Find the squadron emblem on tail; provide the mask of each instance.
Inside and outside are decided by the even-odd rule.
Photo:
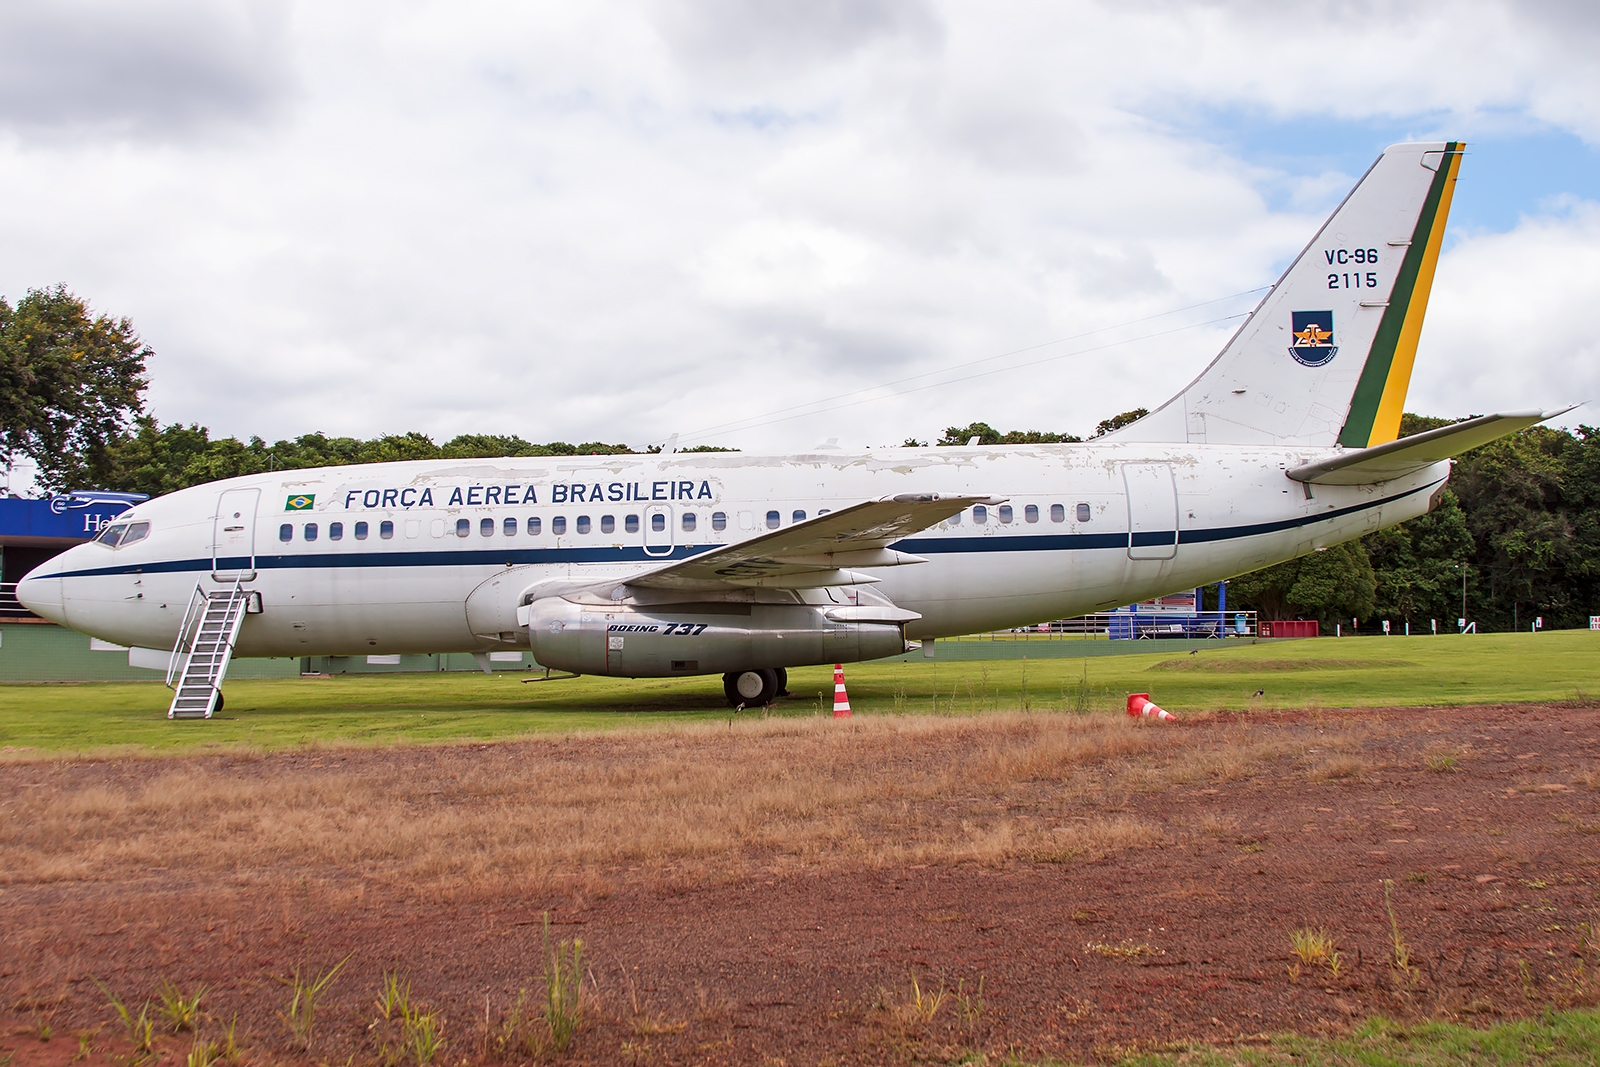
[[[1326,364],[1337,355],[1338,349],[1334,344],[1332,315],[1331,311],[1292,311],[1292,332],[1295,339],[1288,351],[1295,360],[1303,365],[1315,367]]]

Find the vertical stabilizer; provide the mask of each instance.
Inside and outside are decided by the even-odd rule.
[[[1461,142],[1398,144],[1385,150],[1220,354],[1188,388],[1148,416],[1116,433],[1123,440],[1364,447],[1395,440],[1462,152]]]

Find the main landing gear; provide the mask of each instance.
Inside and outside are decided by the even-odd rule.
[[[725,695],[730,705],[738,710],[747,707],[763,707],[773,702],[778,696],[787,695],[787,671],[783,668],[771,669],[759,669],[726,673],[723,678]]]

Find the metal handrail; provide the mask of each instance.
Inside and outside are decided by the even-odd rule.
[[[17,596],[18,583],[0,583],[0,618],[31,618],[36,616],[22,604]]]
[[[170,689],[174,688],[174,680],[183,670],[179,665],[192,649],[192,644],[189,638],[191,629],[196,628],[204,615],[204,606],[209,602],[201,582],[197,581],[188,605],[170,656],[167,667],[165,684]]]

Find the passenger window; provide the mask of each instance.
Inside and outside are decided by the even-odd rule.
[[[797,523],[802,522],[806,520],[807,514],[804,510],[795,510],[792,514],[792,522]]]
[[[950,525],[954,526],[958,526],[962,524],[962,512],[957,512],[947,520]]]
[[[1013,520],[1013,508],[1009,505],[1001,505],[997,510],[997,521],[1003,524],[1010,524]]]
[[[1090,521],[1091,517],[1091,509],[1089,504],[1085,503],[1078,503],[1076,506],[1076,520],[1081,523]]]
[[[1037,523],[1039,520],[1039,510],[1037,505],[1030,504],[1025,506],[1024,513],[1024,518],[1027,523]]]
[[[388,520],[380,521],[379,532],[380,539],[393,539],[395,528],[393,521]]]
[[[817,514],[819,518],[820,517],[829,513],[831,509],[823,508],[824,509],[819,509]]]
[[[317,540],[318,536],[318,524],[314,523],[306,523],[303,530],[304,539],[309,542],[313,542]]]
[[[591,529],[591,521],[589,516],[585,515],[579,515],[576,521],[576,532],[579,534],[588,534]]]
[[[529,516],[526,521],[526,529],[529,536],[538,536],[541,532],[542,523],[540,518],[536,516]]]
[[[601,532],[607,534],[615,532],[615,517],[611,515],[604,515],[601,519]]]
[[[681,518],[681,526],[684,532],[691,532],[695,531],[697,523],[697,515],[693,512],[684,512]]]
[[[725,513],[719,511],[713,513],[711,518],[712,524],[712,529],[717,532],[725,531],[727,524],[727,518]]]
[[[459,518],[456,524],[456,533],[458,537],[465,538],[470,535],[471,523],[469,519],[463,518]]]
[[[363,521],[359,521],[354,524],[354,537],[359,540],[363,540],[367,539],[369,532],[369,527],[367,522]]]
[[[337,541],[342,539],[343,535],[343,524],[340,522],[332,522],[329,526],[328,535],[330,540]]]
[[[628,514],[624,519],[626,533],[637,533],[640,527],[638,514]]]
[[[977,505],[973,507],[973,519],[975,524],[981,525],[987,523],[987,508],[983,505]]]
[[[502,526],[504,536],[512,537],[516,536],[518,529],[518,521],[513,517],[508,517],[503,520]]]
[[[553,536],[560,536],[566,533],[567,522],[565,516],[553,516],[551,523],[551,528]]]
[[[775,529],[779,528],[781,520],[780,512],[776,510],[769,510],[766,514],[766,525],[768,529]]]
[[[1065,522],[1065,510],[1064,505],[1058,504],[1052,504],[1050,510],[1050,518],[1053,523]]]
[[[663,532],[666,528],[666,519],[664,515],[660,513],[656,513],[651,516],[651,530],[654,532]]]
[[[293,528],[292,524],[285,523],[280,526],[279,535],[280,542],[291,542],[293,535]],[[120,530],[116,532],[120,533]]]
[[[480,535],[486,537],[493,536],[495,529],[495,523],[492,517],[485,517],[480,522]]]
[[[126,531],[119,544],[124,547],[128,545],[144,539],[149,535],[150,524],[146,522],[137,522],[128,526]]]

